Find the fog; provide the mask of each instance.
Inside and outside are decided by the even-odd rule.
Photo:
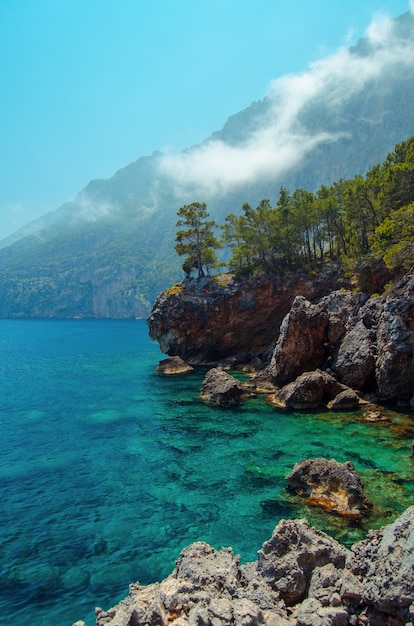
[[[165,155],[161,163],[162,170],[174,179],[178,190],[184,193],[187,188],[200,190],[205,196],[228,191],[242,183],[247,184],[277,177],[299,164],[310,151],[322,143],[335,141],[344,135],[340,130],[334,133],[321,129],[313,133],[301,123],[300,116],[306,106],[323,99],[324,106],[337,107],[362,90],[371,80],[389,76],[391,72],[403,72],[406,67],[413,67],[414,57],[414,42],[397,38],[395,31],[395,22],[387,16],[378,13],[365,32],[370,54],[365,55],[355,54],[347,47],[343,46],[334,53],[310,65],[305,72],[298,74],[288,74],[272,82],[269,88],[267,97],[270,103],[269,112],[254,131],[249,134],[243,142],[231,145],[219,139],[213,139],[181,153]],[[414,0],[411,0],[410,6],[413,13]]]

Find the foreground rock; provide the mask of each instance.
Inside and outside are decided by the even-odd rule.
[[[270,540],[263,544],[256,562],[240,565],[240,560],[229,547],[217,551],[203,542],[194,543],[183,550],[172,573],[164,581],[147,586],[131,585],[129,596],[109,611],[96,608],[96,626],[182,626],[186,625],[221,626],[337,626],[368,624],[372,626],[402,626],[414,620],[414,506],[389,526],[369,533],[366,539],[354,545],[350,551],[322,532],[311,527],[306,520],[281,521],[276,527]]]
[[[172,356],[160,361],[156,369],[157,372],[167,375],[177,375],[186,374],[194,371],[194,368],[186,363],[185,361],[178,356]]]
[[[240,402],[245,392],[243,387],[234,377],[223,370],[216,368],[212,368],[207,373],[204,379],[201,390],[201,399],[206,402],[216,405],[227,405],[236,404]]]
[[[333,459],[329,460],[319,458],[298,462],[286,478],[289,487],[298,493],[306,495],[308,504],[319,506],[327,510],[349,518],[358,519],[370,512],[370,507],[364,493],[363,484],[353,465],[350,461],[342,464]]]

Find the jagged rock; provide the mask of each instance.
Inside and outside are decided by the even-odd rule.
[[[257,572],[260,576],[265,578],[267,582],[279,595],[288,606],[292,606],[305,598],[311,577],[315,568],[331,563],[340,568],[344,567],[348,551],[336,541],[317,529],[311,527],[306,519],[292,521],[282,520],[276,527],[270,540],[264,543],[258,554]]]
[[[363,588],[362,598],[365,603],[377,611],[390,615],[396,615],[403,619],[401,623],[405,624],[410,618],[410,607],[414,602],[414,506],[404,512],[394,523],[379,530],[373,530],[369,532],[366,539],[355,544],[348,558],[348,566],[350,570],[362,584]]]
[[[304,372],[308,372],[321,367],[325,358],[325,336],[329,320],[323,305],[313,305],[302,296],[296,296],[288,315],[284,318],[280,330],[280,334],[271,360],[270,369],[272,381],[276,386],[282,386],[291,381]]]
[[[363,322],[359,321],[345,336],[342,340],[336,357],[331,367],[341,382],[351,388],[358,389],[370,388],[374,383],[375,361],[375,333],[371,330],[366,328]]]
[[[316,408],[322,404],[326,404],[340,393],[346,390],[347,388],[326,372],[319,370],[303,373],[293,382],[276,391],[274,397],[270,400],[277,406],[298,409],[303,409]]]
[[[207,373],[204,379],[201,390],[201,397],[204,401],[212,404],[221,405],[235,404],[240,402],[245,392],[244,387],[232,376],[225,371],[217,368],[212,368]]]
[[[159,296],[147,321],[151,338],[157,340],[163,352],[170,355],[178,355],[188,362],[211,363],[242,353],[252,356],[268,348],[269,344],[277,338],[282,320],[289,311],[296,295],[301,295],[310,300],[320,297],[344,285],[349,285],[348,281],[335,272],[329,274],[313,276],[303,271],[279,275],[263,275],[253,278],[237,279],[231,275],[209,279],[193,279],[183,281],[178,289],[173,292],[168,290]]]
[[[129,596],[108,611],[96,608],[96,626],[260,626],[337,626],[365,624],[372,626],[401,626],[412,622],[414,615],[414,507],[411,507],[392,524],[379,530],[370,532],[366,539],[354,545],[350,551],[322,532],[311,527],[306,520],[282,520],[276,527],[271,538],[263,544],[256,562],[239,566],[240,557],[234,555],[229,547],[218,551],[203,542],[194,543],[183,550],[172,573],[163,582],[142,586],[137,583],[131,585]]]
[[[399,401],[407,405],[414,393],[414,273],[410,272],[389,292],[382,310],[377,332],[377,347],[378,355],[375,368],[379,393],[385,398]]]
[[[160,361],[156,369],[157,372],[167,375],[172,375],[185,374],[194,371],[194,368],[186,363],[185,361],[178,356],[172,356],[167,358]]]
[[[332,410],[352,410],[357,408],[359,404],[360,400],[358,394],[354,390],[350,389],[346,389],[338,394],[332,401],[328,402],[328,408]]]
[[[288,314],[284,319],[281,326],[279,336],[272,357],[270,367],[271,378],[275,385],[282,386],[290,382],[302,373],[323,367],[331,359],[334,348],[343,336],[350,324],[355,323],[358,308],[365,299],[361,294],[357,295],[347,290],[335,291],[324,297],[318,303],[313,304],[300,295],[296,297]]]
[[[359,518],[369,511],[369,506],[364,494],[362,482],[353,465],[350,461],[342,464],[333,459],[329,460],[318,458],[310,460],[305,460],[295,464],[293,469],[286,478],[289,487],[299,493],[307,496],[309,504],[320,506],[329,511],[351,518]]]

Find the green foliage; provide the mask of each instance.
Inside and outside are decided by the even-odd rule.
[[[178,255],[187,255],[182,266],[187,276],[190,276],[193,269],[197,269],[199,279],[205,275],[204,267],[208,270],[218,261],[214,250],[222,246],[216,238],[214,234],[214,228],[217,226],[214,220],[208,220],[209,214],[204,203],[193,202],[192,204],[181,207],[178,212],[179,219],[176,224],[178,226],[184,226],[189,227],[185,230],[180,229],[177,233],[175,249]]]
[[[215,221],[209,221],[205,204],[195,203],[179,209],[177,226],[186,225],[188,230],[178,230],[175,249],[179,254],[187,254],[183,267],[188,277],[196,267],[199,277],[205,275],[203,268],[217,264],[214,248],[227,247],[231,255],[226,267],[237,275],[248,275],[260,272],[268,273],[301,268],[313,273],[325,263],[341,261],[347,274],[354,277],[356,286],[361,289],[368,289],[374,271],[378,271],[386,265],[389,269],[408,268],[414,264],[414,138],[395,146],[382,164],[377,164],[364,176],[334,182],[330,187],[323,185],[314,193],[298,188],[291,195],[285,187],[280,188],[278,200],[273,208],[268,199],[263,199],[255,209],[245,202],[241,214],[229,213],[221,226],[221,243],[214,236]]]
[[[337,181],[329,187],[324,185],[315,193],[298,188],[291,194],[282,186],[275,208],[265,199],[254,209],[248,204],[243,204],[241,216],[230,212],[221,227],[223,244],[232,250],[228,268],[240,275],[262,272],[282,271],[299,267],[312,271],[326,262],[341,260],[349,273],[354,272],[359,276],[358,281],[365,285],[368,265],[377,265],[376,256],[392,269],[410,267],[413,263],[414,142],[413,138],[394,147],[395,151],[388,155],[383,164],[376,165],[363,177],[357,175],[354,179]]]
[[[391,212],[389,216],[379,225],[375,231],[374,239],[372,247],[373,251],[382,256],[388,268],[393,269],[400,267],[407,269],[414,265],[414,203]]]

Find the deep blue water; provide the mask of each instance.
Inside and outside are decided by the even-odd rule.
[[[0,613],[11,623],[28,623],[38,626],[70,625],[79,618],[94,626],[94,606],[110,607],[128,593],[128,584],[139,579],[142,584],[163,578],[171,572],[181,549],[193,541],[204,540],[218,548],[231,545],[244,561],[256,559],[256,553],[281,518],[307,516],[310,521],[348,544],[364,536],[368,528],[391,520],[414,501],[414,467],[409,448],[414,435],[413,417],[388,411],[388,423],[369,424],[360,412],[349,414],[291,414],[273,409],[263,399],[247,401],[240,409],[209,408],[197,399],[204,374],[203,370],[181,378],[168,378],[155,374],[155,367],[163,355],[148,337],[145,321],[114,321],[0,320],[0,420],[1,424],[0,505]],[[375,514],[364,526],[349,526],[344,520],[311,509],[286,492],[284,478],[297,460],[318,457],[352,460],[365,481],[369,496],[375,503]]]

